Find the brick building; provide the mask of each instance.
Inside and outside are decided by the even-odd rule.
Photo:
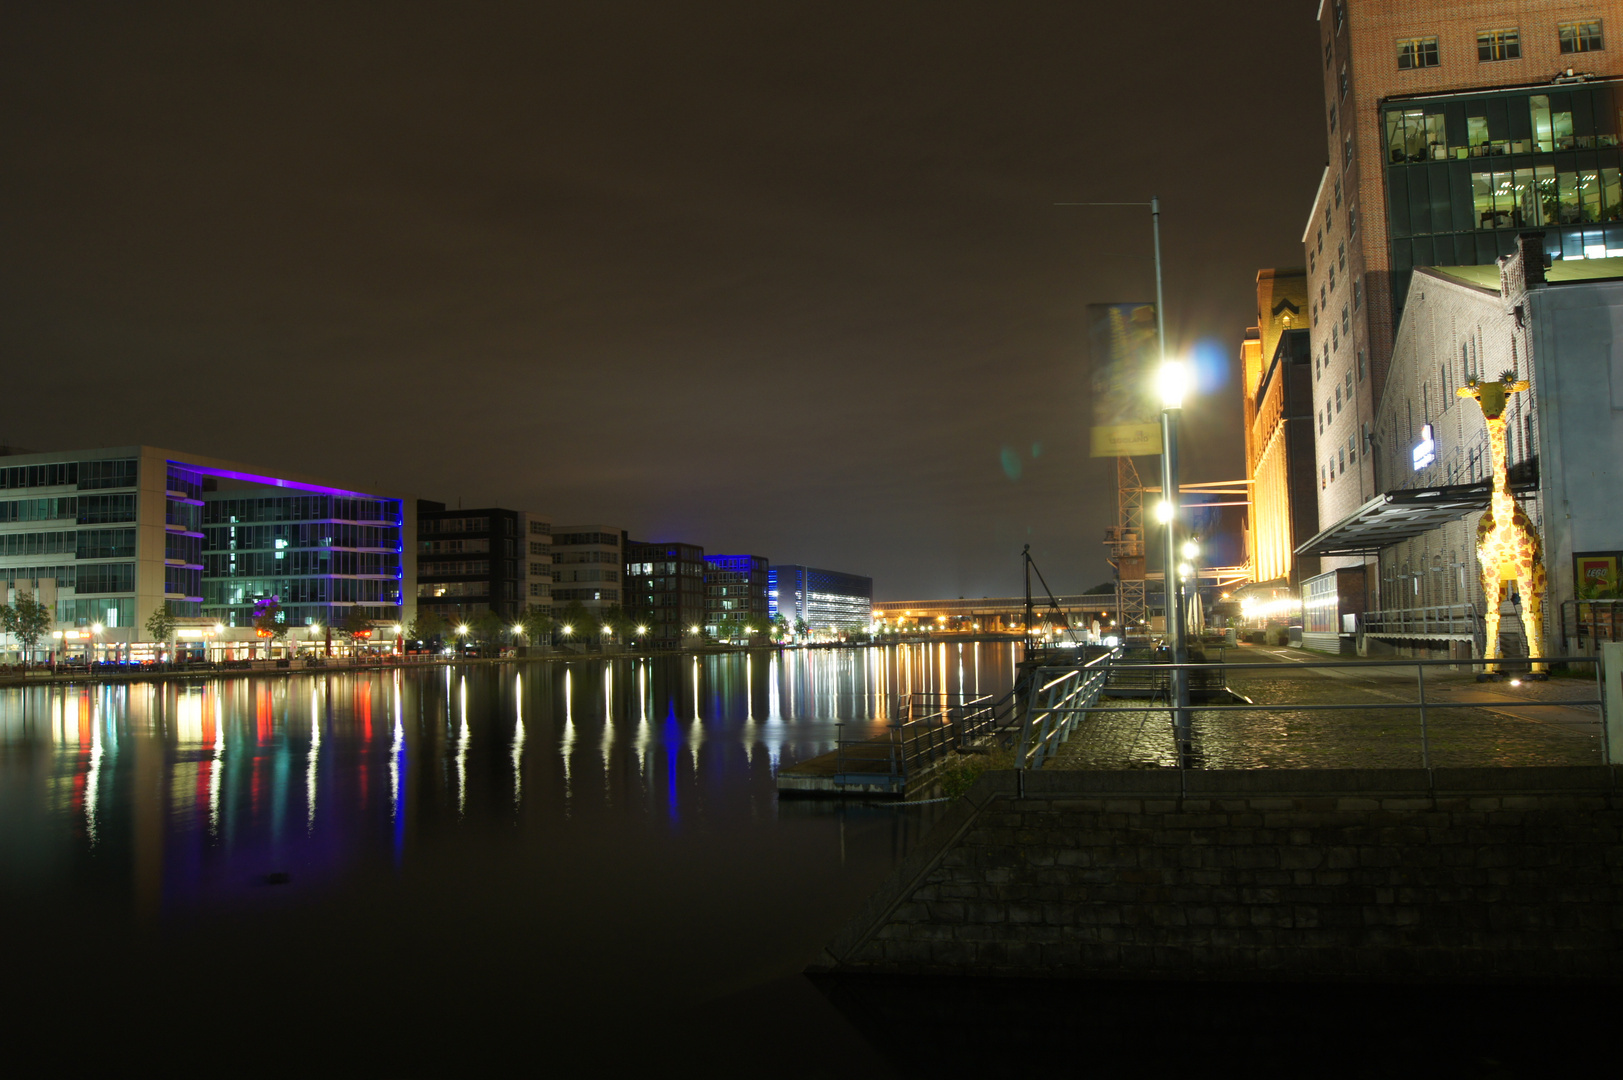
[[[1318,532],[1309,340],[1309,308],[1305,271],[1264,269],[1257,276],[1258,325],[1249,328],[1241,347],[1247,470],[1252,496],[1252,516],[1248,533],[1248,555],[1254,581],[1298,586],[1303,575],[1318,572],[1318,557],[1294,555],[1296,546]]]
[[[1319,6],[1328,160],[1303,236],[1307,264],[1319,518],[1324,526],[1344,519],[1380,493],[1371,452],[1379,448],[1376,418],[1412,273],[1420,266],[1488,265],[1513,250],[1519,230],[1539,228],[1551,259],[1623,255],[1623,209],[1619,205],[1619,110],[1623,105],[1623,21],[1614,5],[1547,0],[1469,0],[1449,4],[1411,0],[1325,0]],[[1359,564],[1360,558],[1326,558],[1325,567]]]

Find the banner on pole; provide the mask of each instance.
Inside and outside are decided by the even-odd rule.
[[[1092,367],[1093,419],[1089,456],[1115,456],[1156,455],[1162,452],[1158,405],[1154,395],[1155,373],[1159,360],[1155,306],[1148,303],[1088,305],[1090,356]]]

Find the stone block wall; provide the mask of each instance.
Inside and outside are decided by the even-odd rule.
[[[819,970],[1017,976],[1310,979],[1621,978],[1623,968],[1623,768],[1195,772],[1031,773],[1021,782],[1011,773],[988,775],[813,966]]]

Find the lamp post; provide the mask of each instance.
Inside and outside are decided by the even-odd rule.
[[[1155,253],[1157,330],[1161,354],[1159,381],[1162,400],[1161,423],[1163,446],[1161,461],[1162,502],[1160,515],[1165,524],[1164,583],[1167,640],[1173,665],[1187,664],[1188,652],[1184,637],[1181,583],[1178,576],[1179,474],[1177,451],[1177,436],[1183,398],[1187,384],[1187,375],[1183,363],[1168,359],[1164,315],[1164,301],[1160,253],[1158,197],[1151,197],[1151,207]],[[1173,723],[1180,768],[1189,765],[1192,751],[1187,671],[1174,666],[1171,677]]]

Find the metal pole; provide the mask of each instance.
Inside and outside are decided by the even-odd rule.
[[[1418,699],[1420,715],[1422,746],[1422,758],[1423,768],[1429,770],[1429,746],[1424,681],[1424,665],[1417,665]]]
[[[1177,428],[1182,408],[1163,408],[1161,415],[1163,447],[1161,458],[1161,477],[1162,497],[1166,505],[1164,572],[1164,606],[1167,637],[1174,665],[1188,662],[1188,654],[1184,637],[1182,591],[1178,576],[1177,528],[1179,515]],[[1173,724],[1177,743],[1180,768],[1188,765],[1192,749],[1187,671],[1175,667],[1171,674]],[[1156,311],[1158,336],[1162,365],[1167,362],[1158,196],[1151,198],[1156,288]]]

